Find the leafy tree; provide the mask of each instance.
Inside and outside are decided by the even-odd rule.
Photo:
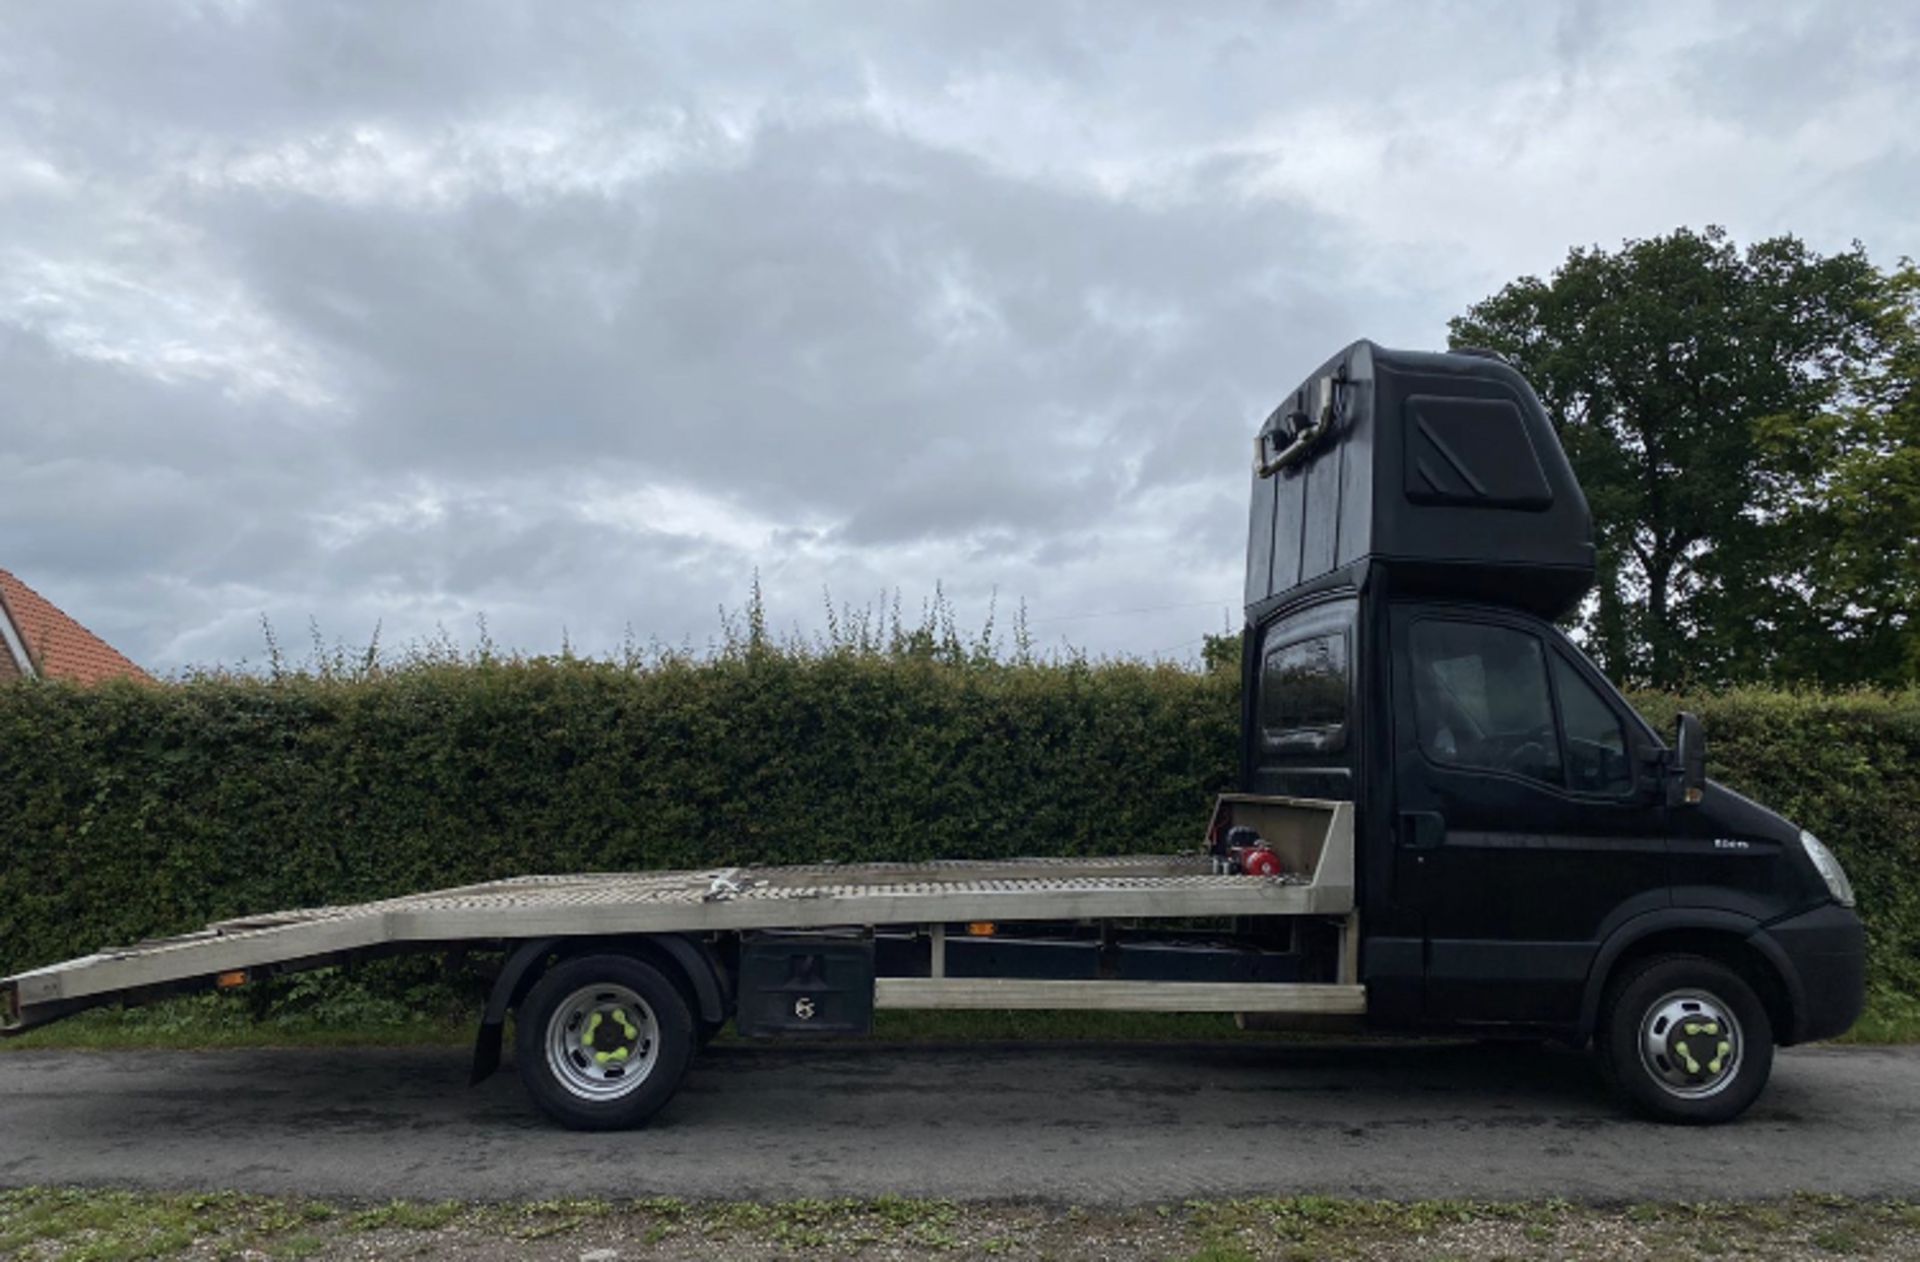
[[[1880,324],[1882,356],[1858,385],[1856,402],[1821,418],[1806,434],[1766,434],[1766,442],[1810,450],[1815,468],[1778,507],[1766,528],[1782,561],[1771,573],[1755,575],[1771,605],[1764,620],[1727,628],[1736,643],[1774,631],[1773,674],[1782,678],[1892,685],[1920,681],[1920,270],[1909,262],[1887,280]],[[1742,660],[1760,660],[1760,650],[1743,644]]]
[[[1859,631],[1847,591],[1863,577],[1813,553],[1839,532],[1865,547],[1885,523],[1842,524],[1880,484],[1882,442],[1856,448],[1858,432],[1883,425],[1888,409],[1865,392],[1885,359],[1894,316],[1888,281],[1858,247],[1824,258],[1788,235],[1737,250],[1722,229],[1710,228],[1627,242],[1618,252],[1576,248],[1548,280],[1522,277],[1450,323],[1451,341],[1501,352],[1531,380],[1555,423],[1593,509],[1599,570],[1597,591],[1580,617],[1589,647],[1611,676],[1667,689],[1702,679],[1828,674],[1815,661]]]
[[[1235,632],[1218,634],[1209,634],[1204,637],[1201,654],[1204,673],[1211,675],[1226,675],[1238,679],[1241,670],[1242,650],[1241,634]]]

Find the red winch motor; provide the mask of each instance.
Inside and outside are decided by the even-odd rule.
[[[1236,826],[1226,830],[1224,836],[1213,837],[1210,849],[1217,873],[1269,877],[1282,875],[1283,871],[1281,861],[1265,839],[1250,827]]]

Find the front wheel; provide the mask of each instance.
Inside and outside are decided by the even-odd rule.
[[[640,1126],[671,1098],[683,1078],[695,1047],[695,1023],[678,989],[654,967],[625,955],[599,955],[562,962],[541,978],[517,1013],[516,1057],[522,1081],[535,1103],[555,1121],[576,1130],[614,1130]]]
[[[1602,1069],[1618,1093],[1637,1110],[1661,1120],[1687,1124],[1713,1124],[1737,1118],[1758,1097],[1769,1077],[1774,1049],[1772,1028],[1766,1009],[1744,977],[1717,961],[1697,956],[1664,956],[1634,966],[1610,986],[1597,1039]]]

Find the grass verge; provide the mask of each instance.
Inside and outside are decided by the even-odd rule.
[[[1850,1044],[1894,1044],[1920,1042],[1920,996],[1901,993],[1885,989],[1870,990],[1865,1010],[1853,1029],[1837,1041]]]
[[[958,1258],[1247,1260],[1309,1258],[1667,1258],[1733,1253],[1752,1259],[1823,1257],[1837,1254],[1911,1256],[1920,1246],[1920,1206],[1807,1195],[1756,1203],[1652,1204],[1597,1208],[1566,1203],[1384,1202],[1312,1197],[1211,1201],[1116,1210],[904,1199],[691,1203],[662,1198],[624,1202],[572,1201],[485,1205],[403,1202],[369,1206],[231,1194],[173,1195],[70,1189],[0,1191],[0,1256],[107,1261],[184,1257],[359,1258],[397,1254],[474,1258],[666,1258],[885,1257],[939,1253]]]
[[[438,1010],[409,1015],[381,1008],[257,1015],[240,997],[207,994],[168,999],[141,1007],[97,1009],[0,1041],[0,1050],[57,1049],[113,1050],[122,1049],[171,1049],[182,1050],[288,1046],[398,1046],[470,1043],[478,1017]]]
[[[473,1037],[478,1014],[435,1009],[403,1015],[386,1010],[254,1014],[239,998],[211,994],[171,999],[139,1008],[94,1010],[0,1042],[0,1050],[55,1049],[211,1049],[295,1046],[408,1046],[469,1044]],[[1286,1037],[1240,1032],[1229,1015],[1084,1012],[940,1012],[892,1011],[876,1014],[874,1038],[897,1042],[1058,1040],[1161,1041]],[[722,1042],[736,1039],[730,1030],[720,1036]]]
[[[238,998],[212,994],[171,999],[140,1008],[95,1010],[0,1042],[0,1050],[53,1049],[208,1049],[291,1046],[296,1047],[462,1045],[471,1042],[478,1014],[453,1005],[435,1004],[407,1012],[390,1005],[337,1004],[326,1010],[257,1014]],[[1242,1033],[1228,1015],[1084,1012],[945,1012],[889,1011],[876,1014],[875,1039],[899,1042],[1019,1041],[1024,1040],[1184,1041],[1233,1038],[1282,1040],[1304,1036]],[[1860,1045],[1920,1043],[1920,999],[1899,994],[1875,994],[1856,1028],[1838,1042]]]

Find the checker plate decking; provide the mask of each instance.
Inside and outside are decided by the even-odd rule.
[[[1353,908],[1350,806],[1326,802],[1327,840],[1312,879],[1214,875],[1209,858],[1197,855],[857,864],[626,873],[526,876],[360,904],[292,910],[221,921],[193,933],[116,948],[6,978],[0,990],[16,989],[23,1009],[389,944],[508,940],[556,936],[719,931],[947,922],[1287,915],[1344,915]]]

